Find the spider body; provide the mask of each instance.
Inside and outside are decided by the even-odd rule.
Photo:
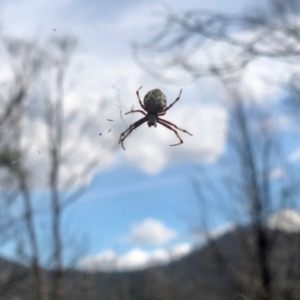
[[[145,109],[148,113],[157,114],[163,110],[166,106],[167,102],[166,97],[159,89],[155,89],[150,91],[145,95],[144,100],[144,105]]]
[[[174,124],[164,119],[160,118],[160,116],[165,115],[167,110],[171,108],[180,98],[182,90],[181,89],[179,95],[173,103],[166,107],[167,103],[166,96],[159,89],[155,89],[150,91],[145,95],[144,100],[144,104],[142,104],[139,93],[140,88],[136,93],[140,104],[143,110],[132,110],[126,113],[126,115],[132,113],[138,112],[143,113],[144,117],[134,123],[126,130],[120,135],[119,143],[120,143],[125,151],[125,148],[123,142],[129,135],[132,131],[147,121],[149,127],[153,126],[156,127],[158,123],[174,132],[178,138],[180,142],[179,143],[170,145],[170,146],[174,146],[182,144],[183,142],[176,130],[173,128],[175,128],[192,136],[193,135],[185,130],[178,127]]]
[[[147,117],[148,125],[149,127],[153,126],[157,127],[158,113],[162,112],[164,108],[165,108],[167,103],[166,96],[159,89],[155,89],[150,91],[145,95],[144,100],[144,104],[145,110],[149,113],[145,116]]]
[[[149,112],[146,116],[148,122],[148,126],[150,127],[152,126],[156,127],[157,125],[158,118],[157,114],[150,113]]]

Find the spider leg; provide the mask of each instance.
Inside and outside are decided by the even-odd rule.
[[[158,120],[163,121],[163,122],[168,124],[169,125],[173,126],[177,129],[190,135],[193,136],[192,134],[185,130],[181,128],[180,128],[176,125],[171,122],[164,119],[158,118]]]
[[[142,103],[141,98],[140,100],[139,90],[143,87],[140,87],[136,92],[139,102],[141,106],[144,110],[146,110],[143,104]]]
[[[173,131],[176,135],[180,141],[180,143],[174,144],[169,145],[171,146],[175,146],[179,145],[183,143],[183,141],[176,130],[171,127],[165,123],[160,120],[158,120],[157,123],[158,123]]]
[[[119,144],[121,143],[123,149],[125,150],[124,144],[123,143],[124,141],[129,135],[132,131],[141,125],[148,120],[147,119],[145,116],[144,118],[143,118],[139,120],[134,123],[120,135]]]
[[[165,112],[173,106],[176,102],[180,100],[181,95],[182,91],[182,89],[181,89],[178,97],[176,98],[174,102],[170,104],[167,108],[166,108],[161,112]]]
[[[146,116],[146,113],[144,111],[140,110],[132,110],[124,114],[126,115],[131,113],[140,112]]]
[[[124,144],[123,143],[125,139],[129,136],[132,131],[141,125],[145,122],[148,121],[144,118],[143,118],[139,120],[133,124],[126,130],[120,135],[119,144],[121,143],[123,149],[125,150]]]

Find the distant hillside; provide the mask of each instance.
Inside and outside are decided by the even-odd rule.
[[[70,270],[66,272],[64,287],[64,299],[135,300],[156,300],[160,299],[167,300],[199,300],[256,299],[253,293],[259,293],[260,287],[259,272],[261,263],[257,259],[255,247],[255,237],[250,228],[239,228],[234,231],[225,234],[217,239],[213,239],[203,248],[196,250],[187,256],[166,266],[154,267],[143,271],[110,273],[89,273]],[[273,230],[268,230],[269,250],[269,262],[272,272],[272,288],[274,300],[289,299],[300,300],[300,233],[288,234]],[[4,281],[7,276],[14,274],[18,277],[15,282],[7,287],[2,294],[1,299],[35,299],[35,289],[30,270],[17,264],[0,259],[0,274],[3,288],[5,285]],[[49,271],[48,275],[49,279],[51,275]]]

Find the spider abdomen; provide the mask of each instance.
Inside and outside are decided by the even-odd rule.
[[[159,89],[155,89],[150,91],[145,95],[144,100],[144,105],[147,112],[155,114],[160,112],[165,108],[167,103],[166,97]]]

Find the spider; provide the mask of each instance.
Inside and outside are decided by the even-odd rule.
[[[132,110],[126,113],[125,115],[133,113],[138,112],[142,113],[145,117],[142,118],[134,123],[126,130],[120,135],[119,144],[121,144],[123,149],[126,150],[123,143],[125,139],[129,136],[132,131],[147,121],[149,127],[153,126],[156,127],[158,123],[171,130],[175,133],[178,138],[180,142],[179,143],[170,145],[171,146],[176,146],[182,144],[183,142],[178,133],[174,128],[181,131],[186,133],[192,136],[192,134],[185,130],[178,127],[174,124],[159,117],[166,114],[167,110],[169,110],[180,98],[182,92],[182,88],[179,94],[173,103],[166,107],[167,102],[166,97],[159,89],[155,89],[150,91],[145,95],[144,100],[144,106],[142,103],[140,98],[139,91],[142,87],[140,87],[136,92],[140,106],[144,109],[142,110]]]

